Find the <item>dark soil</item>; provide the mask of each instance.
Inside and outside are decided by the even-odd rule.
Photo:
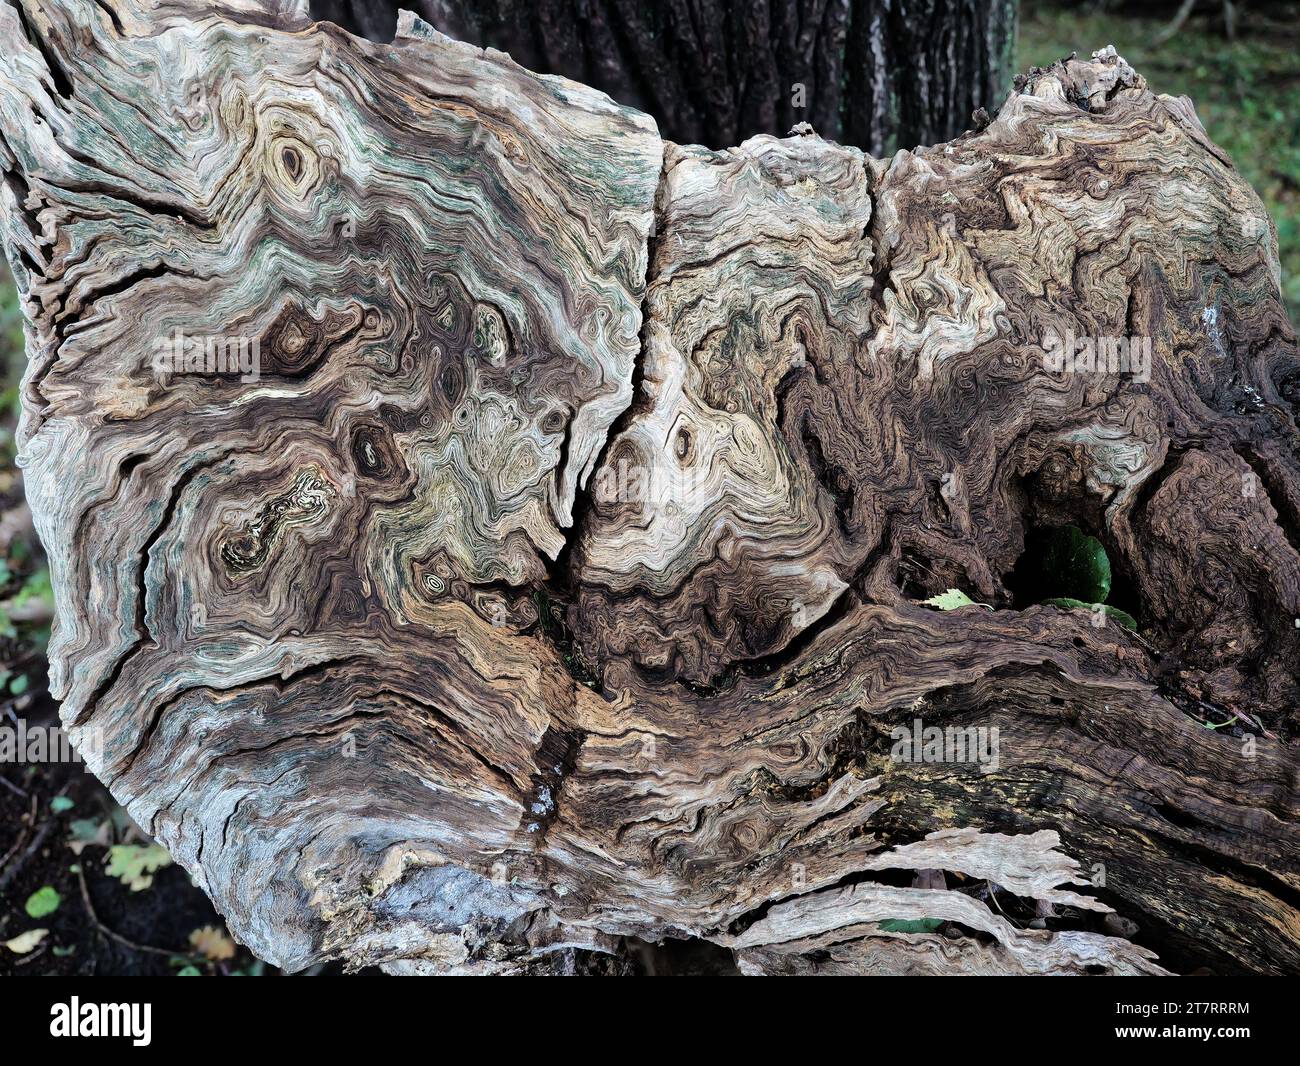
[[[86,844],[78,857],[69,843],[76,819],[108,824],[116,834],[124,814],[99,782],[78,763],[0,764],[0,943],[31,929],[44,927],[49,933],[34,951],[20,955],[0,946],[0,975],[170,975],[192,966],[203,974],[278,974],[240,946],[230,960],[212,961],[195,952],[188,939],[193,931],[211,925],[224,933],[224,925],[205,895],[178,865],[159,869],[149,887],[137,892],[106,872],[107,846],[96,843]],[[24,907],[31,895],[49,885],[61,896],[58,909],[42,918],[31,918]],[[28,727],[57,723],[52,702],[44,695],[25,712]],[[71,808],[58,813],[50,804],[59,795],[74,802]],[[17,714],[0,714],[0,726],[15,727]],[[77,866],[82,872],[93,915],[84,900]]]

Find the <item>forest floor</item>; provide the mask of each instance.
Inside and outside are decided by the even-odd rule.
[[[98,974],[258,975],[279,973],[233,943],[205,895],[157,848],[78,761],[0,762],[0,974]],[[1273,5],[1269,16],[1248,10],[1236,40],[1228,42],[1218,21],[1201,15],[1165,45],[1155,42],[1170,13],[1140,18],[1086,4],[1070,8],[1026,2],[1022,13],[1017,69],[1048,64],[1074,50],[1083,55],[1111,43],[1160,92],[1191,97],[1211,138],[1225,148],[1263,199],[1277,224],[1284,290],[1293,322],[1300,322],[1300,60],[1300,5]],[[47,688],[45,650],[52,610],[48,572],[23,499],[21,475],[14,462],[19,380],[23,366],[20,316],[12,283],[0,266],[0,545],[0,730],[55,726],[58,717]]]

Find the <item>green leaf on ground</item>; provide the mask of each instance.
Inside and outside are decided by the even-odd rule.
[[[27,900],[25,906],[26,913],[33,919],[40,919],[56,911],[61,904],[61,896],[52,886],[46,885],[31,894]]]
[[[86,846],[92,844],[107,845],[109,838],[109,823],[105,821],[101,823],[90,819],[75,819],[69,824],[70,833],[67,839],[67,844],[74,855],[80,855]]]
[[[53,602],[53,594],[51,580],[48,568],[43,567],[30,575],[26,580],[13,600],[15,607],[22,606],[31,600],[36,599],[51,603]]]
[[[173,863],[166,849],[156,844],[146,846],[130,844],[111,846],[106,862],[108,875],[116,877],[133,891],[142,891],[152,884],[154,872]]]

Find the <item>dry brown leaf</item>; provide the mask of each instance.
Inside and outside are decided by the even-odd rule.
[[[225,961],[233,958],[236,952],[236,946],[222,928],[207,926],[194,930],[190,935],[189,940],[194,949],[211,961]]]

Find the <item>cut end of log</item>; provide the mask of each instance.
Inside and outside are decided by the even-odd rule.
[[[1279,294],[1276,237],[1263,206],[1181,100],[1155,95],[1112,48],[1025,75],[985,129],[879,161],[816,136],[757,137],[724,152],[665,143],[652,120],[576,83],[531,74],[503,55],[454,42],[405,12],[390,46],[308,20],[303,3],[8,0],[0,6],[0,213],[29,328],[21,463],[57,595],[51,685],[94,771],[209,893],[239,939],[288,970],[329,958],[409,972],[564,972],[592,953],[626,958],[633,944],[685,938],[717,945],[743,973],[1158,973],[1211,963],[1223,972],[1300,970],[1296,771],[1300,645],[1300,361]],[[1036,534],[1072,523],[1103,543],[1140,633],[1017,588],[1018,567]],[[937,611],[920,603],[952,587],[987,605]]]

